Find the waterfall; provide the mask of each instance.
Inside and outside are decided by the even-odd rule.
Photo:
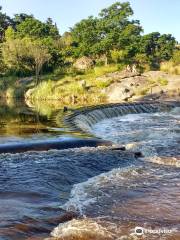
[[[65,124],[69,126],[71,129],[79,131],[88,132],[92,126],[98,122],[108,118],[111,118],[120,116],[128,114],[152,113],[162,111],[167,111],[173,108],[174,104],[170,102],[163,103],[157,102],[137,102],[135,103],[130,103],[114,104],[102,105],[93,107],[89,107],[85,109],[81,109],[76,111],[72,114],[66,117],[65,120]]]

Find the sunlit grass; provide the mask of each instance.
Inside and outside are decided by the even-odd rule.
[[[63,102],[71,102],[73,98],[73,100],[80,102],[91,102],[91,103],[95,102],[104,101],[104,95],[102,94],[102,90],[110,85],[111,80],[105,78],[104,80],[100,80],[97,78],[109,73],[114,72],[118,70],[118,65],[109,65],[107,66],[96,67],[93,69],[89,70],[83,74],[77,75],[75,77],[70,75],[59,79],[54,77],[48,80],[46,76],[46,78],[42,78],[41,82],[38,86],[34,88],[34,91],[32,97],[33,99],[52,100],[59,100]],[[85,86],[82,86],[82,81],[85,81]]]
[[[95,76],[98,77],[108,73],[110,73],[118,71],[118,65],[109,65],[107,66],[95,67],[94,70]]]
[[[172,74],[180,75],[180,64],[176,65],[173,61],[168,61],[170,62],[165,62],[161,64],[160,69],[162,71]]]
[[[161,86],[165,86],[168,85],[168,80],[165,78],[158,78],[157,81]]]

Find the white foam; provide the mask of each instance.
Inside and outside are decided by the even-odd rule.
[[[146,159],[150,162],[157,163],[162,165],[166,165],[173,166],[179,168],[180,168],[180,157],[161,157],[156,156],[152,157]]]
[[[103,136],[106,140],[110,140],[116,143],[125,145],[129,149],[142,152],[144,156],[149,157],[157,157],[163,153],[158,151],[169,151],[170,155],[175,155],[179,153],[177,148],[179,139],[180,123],[180,118],[179,111],[180,113],[180,108],[175,108],[169,112],[148,113],[142,114],[128,114],[128,115],[105,120],[94,125],[91,131],[99,137]],[[177,152],[173,151],[177,149]]]
[[[86,239],[93,240],[91,239],[98,240],[114,240],[115,238],[115,234],[110,231],[105,227],[98,223],[97,220],[89,219],[75,220],[75,219],[65,223],[59,224],[59,226],[55,228],[51,234],[52,237],[64,239],[65,240],[72,239],[76,240],[77,239]],[[109,225],[112,225],[110,222]]]
[[[90,205],[94,203],[98,204],[98,200],[99,201],[101,202],[100,198],[104,196],[109,197],[103,189],[105,188],[114,187],[112,188],[123,186],[132,187],[132,186],[136,187],[137,185],[136,181],[133,180],[137,178],[146,175],[146,177],[149,173],[147,171],[143,171],[143,168],[140,168],[132,166],[131,167],[121,168],[114,169],[106,173],[104,173],[89,179],[87,181],[74,185],[71,191],[71,196],[68,202],[64,204],[64,205],[60,207],[68,211],[78,211],[82,216],[85,212],[86,208]],[[146,183],[142,181],[142,185]]]

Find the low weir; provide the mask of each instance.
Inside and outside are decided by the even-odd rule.
[[[19,153],[31,151],[38,151],[59,150],[74,148],[89,147],[107,146],[111,146],[113,144],[109,141],[106,141],[94,138],[90,138],[88,139],[76,139],[64,140],[44,141],[33,143],[29,143],[9,144],[5,144],[0,146],[0,154],[10,153],[15,154],[15,153]]]
[[[128,114],[129,114],[152,113],[171,110],[174,107],[179,106],[179,102],[162,102],[164,103],[158,102],[137,102],[133,103],[129,103],[113,104],[102,105],[95,107],[91,107],[84,109],[80,109],[72,114],[66,117],[65,120],[65,124],[69,126],[72,130],[79,131],[88,132],[93,125],[105,119],[110,118],[121,116]]]
[[[95,124],[104,119],[116,117],[128,114],[149,113],[164,111],[168,111],[175,107],[180,105],[180,102],[167,102],[163,103],[157,102],[139,102],[135,103],[126,103],[116,104],[98,105],[100,106],[82,108],[66,116],[64,120],[65,125],[72,130],[81,133],[85,132],[86,133],[90,132],[91,127]],[[47,151],[53,149],[59,150],[71,148],[91,147],[104,146],[109,146],[113,145],[112,142],[103,140],[93,136],[92,138],[74,138],[66,140],[50,140],[38,142],[21,143],[17,144],[4,144],[0,146],[0,154],[5,153],[17,153],[31,151]]]

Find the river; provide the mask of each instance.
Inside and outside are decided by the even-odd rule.
[[[23,143],[36,143],[48,140],[56,140],[60,141],[83,138],[94,136],[125,146],[129,151],[113,151],[107,147],[73,149],[42,151],[35,151],[13,154],[8,153],[0,155],[0,240],[43,239],[48,237],[51,231],[60,223],[64,223],[54,230],[52,236],[59,236],[63,239],[70,239],[71,235],[76,236],[72,239],[111,239],[115,240],[124,239],[136,239],[137,235],[134,230],[137,226],[148,232],[140,239],[180,239],[180,176],[179,172],[180,164],[180,111],[178,107],[162,112],[131,114],[105,119],[94,124],[88,129],[88,133],[84,133],[70,129],[63,124],[64,113],[61,108],[50,111],[29,107],[20,102],[8,105],[3,102],[0,106],[0,145]],[[140,158],[135,158],[131,152],[139,151],[144,155]],[[165,232],[156,233],[161,230]]]

